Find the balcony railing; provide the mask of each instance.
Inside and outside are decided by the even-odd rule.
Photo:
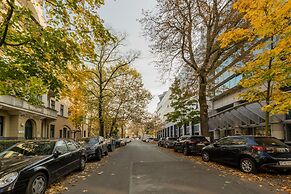
[[[0,109],[15,110],[17,110],[27,112],[38,115],[47,117],[55,119],[56,117],[57,119],[57,111],[53,110],[54,109],[47,108],[43,106],[37,106],[27,103],[29,102],[24,101],[12,96],[7,96],[0,96]]]

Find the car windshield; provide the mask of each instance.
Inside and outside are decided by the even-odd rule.
[[[98,143],[98,139],[96,138],[83,138],[79,140],[78,143],[82,145],[89,144],[90,145]]]
[[[273,146],[282,147],[286,147],[286,144],[285,144],[279,140],[275,138],[265,137],[255,137],[254,139],[257,144],[261,146]]]
[[[177,140],[177,138],[168,138],[168,140],[173,141]]]
[[[0,153],[0,158],[8,158],[26,156],[37,156],[48,155],[52,154],[55,144],[55,143],[53,140],[52,142],[48,141],[30,141],[28,142],[24,142],[18,143],[9,148],[4,151]]]

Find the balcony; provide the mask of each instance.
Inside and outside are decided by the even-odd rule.
[[[32,105],[25,101],[12,96],[7,96],[0,96],[0,109],[2,109],[12,111],[21,111],[29,113],[38,115],[44,117],[55,119],[57,118],[57,111],[43,106],[38,106]]]

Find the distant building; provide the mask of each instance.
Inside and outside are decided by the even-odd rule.
[[[156,112],[157,114],[164,124],[163,128],[159,131],[157,132],[157,136],[158,138],[163,137],[179,137],[183,135],[200,135],[201,133],[200,124],[195,124],[191,122],[188,123],[181,127],[178,127],[176,123],[168,122],[166,120],[166,114],[174,111],[170,104],[171,104],[170,97],[171,93],[171,89],[158,96],[160,100],[161,101],[159,101]],[[186,83],[188,78],[188,74],[189,72],[187,68],[183,68],[179,74],[179,78],[181,82],[182,85]],[[196,108],[199,110],[199,107]]]

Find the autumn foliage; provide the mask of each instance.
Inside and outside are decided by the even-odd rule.
[[[291,1],[276,0],[262,0],[258,1],[244,0],[238,0],[233,7],[244,15],[244,19],[248,21],[249,25],[244,28],[234,28],[223,34],[220,38],[223,47],[225,46],[244,39],[251,41],[255,39],[264,39],[265,41],[257,46],[253,50],[253,55],[245,65],[237,71],[244,74],[244,78],[241,83],[241,85],[248,90],[242,94],[243,98],[251,102],[258,101],[270,101],[264,105],[262,109],[267,112],[274,113],[284,113],[291,109],[291,93],[287,91],[287,88],[291,86],[291,63],[290,58],[291,46],[291,36],[290,17]]]

